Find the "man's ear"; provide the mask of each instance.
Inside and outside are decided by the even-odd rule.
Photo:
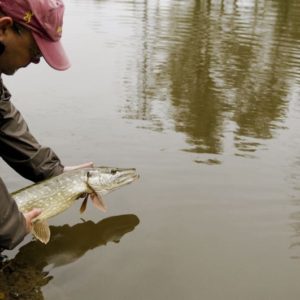
[[[11,17],[7,16],[0,16],[0,34],[4,33],[7,28],[11,27],[13,23],[13,19]]]

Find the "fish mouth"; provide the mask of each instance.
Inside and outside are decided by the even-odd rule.
[[[120,174],[115,178],[113,183],[112,184],[112,190],[118,189],[118,188],[131,183],[137,180],[140,176],[136,171],[135,169],[130,169],[126,170],[122,170]]]
[[[139,174],[138,174],[135,169],[130,169],[132,170],[124,171],[123,171],[121,175],[119,177],[117,181],[117,184],[121,186],[122,185],[128,184],[140,178]]]
[[[131,183],[136,180],[140,177],[135,168],[121,168],[103,167],[99,167],[100,174],[99,177],[101,177],[101,173],[105,175],[101,185],[101,182],[96,182],[92,183],[90,180],[89,183],[93,188],[96,191],[103,195],[108,193],[109,192],[117,189],[123,186]],[[97,178],[97,173],[95,175]]]

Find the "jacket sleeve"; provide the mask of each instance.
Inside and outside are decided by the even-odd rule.
[[[10,101],[10,95],[6,88],[2,84],[2,96],[0,102],[0,156],[15,170],[24,177],[35,182],[63,173],[63,166],[54,151],[47,147],[42,147],[32,135],[29,131],[27,124],[19,112]]]
[[[2,248],[7,249],[11,249],[13,248],[22,241],[26,234],[25,218],[24,218],[23,214],[19,212],[16,203],[12,198],[8,192],[1,178],[0,179],[0,239],[0,253]]]
[[[2,85],[2,81],[0,76],[0,156],[15,170],[24,177],[35,182],[63,173],[63,167],[57,155],[49,148],[41,146],[31,134],[25,121],[19,112],[10,101],[10,94],[6,88]],[[21,242],[26,234],[25,219],[23,215],[18,209],[17,204],[8,192],[1,178],[0,179],[0,248],[11,249]]]

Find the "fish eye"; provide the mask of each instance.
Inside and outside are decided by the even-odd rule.
[[[117,172],[117,170],[113,169],[111,171],[112,176],[113,174],[114,176]]]

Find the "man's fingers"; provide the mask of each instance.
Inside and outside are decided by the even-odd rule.
[[[26,223],[26,228],[27,232],[30,232],[32,225],[32,220],[41,214],[42,210],[37,208],[35,208],[30,211],[26,213],[24,213],[24,215]]]
[[[34,208],[34,209],[24,215],[28,215],[26,216],[31,220],[35,218],[39,215],[41,214],[42,210],[37,208]]]
[[[88,163],[84,163],[79,165],[72,166],[68,166],[64,167],[64,172],[78,169],[93,167],[93,162],[86,162]]]

